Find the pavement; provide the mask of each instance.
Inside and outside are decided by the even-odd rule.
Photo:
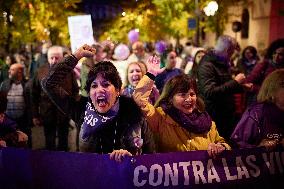
[[[35,150],[40,150],[45,148],[45,139],[44,134],[43,127],[33,127],[32,130],[32,138],[33,136],[32,145],[32,149]],[[70,127],[69,130],[69,138],[68,136],[69,150],[71,152],[76,152],[76,137],[77,129],[74,127]]]

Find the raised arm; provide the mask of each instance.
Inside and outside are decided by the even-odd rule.
[[[73,54],[69,55],[63,59],[60,63],[51,68],[48,74],[45,78],[41,80],[41,85],[43,90],[49,97],[57,107],[63,114],[65,114],[69,111],[64,107],[64,101],[61,100],[65,97],[69,95],[67,91],[66,91],[60,86],[69,73],[73,71],[74,68],[78,62],[82,57],[90,57],[94,55],[95,51],[96,50],[87,45],[83,45],[83,46],[76,50],[77,51]]]
[[[96,50],[91,47],[87,45],[83,45],[83,46],[76,50],[75,53],[67,56],[59,63],[53,67],[51,69],[47,77],[43,80],[42,85],[46,90],[54,89],[59,84],[63,82],[66,77],[74,68],[77,64],[80,59],[84,57],[89,57],[93,56]]]
[[[133,94],[133,97],[136,103],[139,105],[147,119],[149,123],[149,125],[153,131],[157,131],[158,130],[158,126],[161,121],[161,115],[157,112],[156,108],[148,101],[151,91],[154,85],[154,80],[157,74],[161,72],[163,70],[161,69],[160,68],[160,58],[156,56],[152,56],[148,59],[147,63],[148,71],[142,78],[137,85]]]

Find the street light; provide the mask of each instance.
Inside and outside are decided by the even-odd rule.
[[[200,17],[201,13],[199,7],[199,0],[195,0],[195,6],[196,22],[196,45],[199,46],[200,30]],[[207,6],[203,8],[203,10],[206,16],[214,16],[218,9],[218,5],[216,1],[210,1],[207,5]]]
[[[218,5],[216,1],[210,1],[206,7],[204,7],[203,11],[204,11],[206,16],[214,16],[218,9]]]

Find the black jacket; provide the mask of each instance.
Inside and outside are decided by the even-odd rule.
[[[153,138],[152,134],[142,113],[140,109],[133,99],[131,98],[120,96],[120,104],[118,114],[114,120],[104,127],[97,132],[86,141],[83,141],[81,136],[80,139],[80,151],[100,153],[109,153],[116,149],[125,149],[133,154],[137,154],[137,150],[133,145],[133,131],[140,131],[141,137],[143,140],[142,153],[151,153],[155,151],[155,147]],[[76,66],[77,62],[75,58],[71,56],[67,56],[63,61],[52,68],[46,78],[42,80],[42,86],[44,90],[61,111],[65,114],[70,116],[70,111],[60,104],[60,97],[54,89],[57,89],[59,85],[64,79],[69,72]]]
[[[152,133],[149,128],[147,123],[140,109],[136,104],[132,98],[121,96],[119,100],[119,109],[118,114],[115,119],[106,125],[105,125],[94,134],[91,135],[87,140],[83,140],[80,132],[80,151],[102,153],[109,153],[116,149],[125,149],[133,154],[148,153],[152,153],[155,151],[155,147],[153,138]],[[137,135],[141,136],[143,140],[143,145],[141,151],[135,145],[134,140]],[[84,127],[81,127],[81,132],[83,132]]]
[[[23,80],[21,83],[21,84],[23,88],[23,94],[22,94],[24,98],[25,104],[25,111],[23,116],[21,117],[26,117],[28,113],[29,110],[30,112],[30,97],[29,90],[27,86],[27,82],[28,82],[27,80]],[[14,81],[10,79],[7,79],[3,81],[0,85],[0,91],[5,92],[7,95],[8,93],[11,88]]]
[[[32,114],[33,118],[40,118],[49,120],[53,119],[66,120],[66,115],[59,112],[56,106],[48,96],[42,89],[41,85],[41,81],[47,76],[50,69],[48,64],[43,64],[37,71],[32,81]],[[56,90],[57,97],[56,101],[66,109],[70,111],[74,109],[74,105],[76,100],[76,98],[79,94],[79,88],[75,78],[75,74],[72,69],[66,76],[54,90]]]
[[[217,119],[221,116],[232,116],[235,110],[234,98],[234,94],[242,91],[242,87],[234,80],[232,78],[229,65],[223,60],[222,60],[211,52],[203,57],[198,68],[197,74],[198,82],[198,90],[206,105],[206,109],[211,116],[212,116],[213,120]]]

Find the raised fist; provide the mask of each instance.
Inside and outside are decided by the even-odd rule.
[[[84,45],[75,51],[74,56],[79,60],[84,57],[91,57],[95,55],[96,51],[96,49],[86,44]]]

